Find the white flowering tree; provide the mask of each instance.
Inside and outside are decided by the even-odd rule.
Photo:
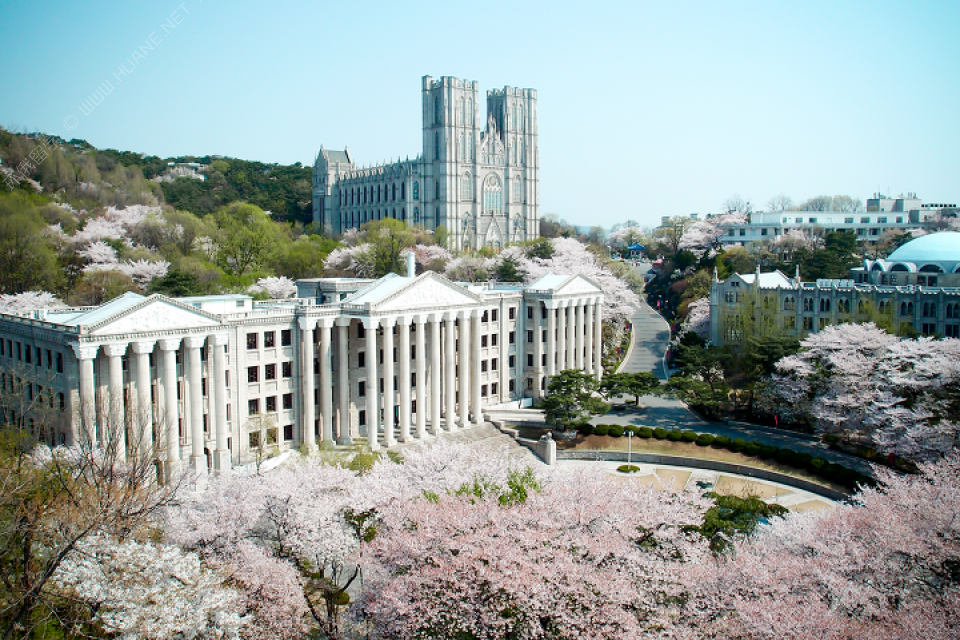
[[[53,309],[66,307],[61,300],[49,292],[41,291],[28,291],[23,293],[13,294],[0,294],[0,312],[5,313],[13,313],[43,309]]]
[[[260,278],[255,285],[248,288],[249,292],[257,292],[264,291],[273,299],[283,299],[296,297],[297,291],[296,283],[291,279],[284,276],[279,277],[274,277]]]
[[[710,307],[709,298],[699,298],[688,305],[688,313],[682,324],[676,339],[682,339],[685,334],[689,332],[693,333],[705,342],[709,340],[710,336]]]

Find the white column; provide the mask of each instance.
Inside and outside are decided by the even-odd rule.
[[[339,425],[337,440],[338,444],[347,445],[352,444],[350,417],[349,378],[349,360],[348,341],[350,318],[336,318],[338,338],[337,342],[338,354],[338,368],[337,375],[338,397]]]
[[[509,381],[509,343],[507,325],[509,316],[506,308],[501,302],[499,309],[498,336],[499,351],[498,356],[499,397],[498,401],[511,400],[508,383]]]
[[[576,340],[575,331],[576,327],[575,314],[575,303],[569,300],[566,307],[566,327],[567,331],[566,348],[566,369],[574,369],[576,366],[575,352]]]
[[[176,355],[181,343],[181,338],[161,339],[158,344],[163,358],[162,382],[164,407],[163,417],[161,424],[165,424],[166,442],[166,461],[165,478],[170,481],[180,475],[181,469],[181,453],[179,423],[178,381],[176,363]]]
[[[441,431],[441,406],[442,402],[441,385],[441,328],[442,314],[436,313],[430,315],[429,321],[431,330],[430,345],[430,389],[429,394],[430,404],[431,434],[438,435]]]
[[[109,385],[108,399],[109,403],[107,425],[106,431],[103,435],[103,448],[113,452],[119,460],[125,460],[126,454],[126,426],[124,404],[122,358],[127,349],[127,343],[105,345],[105,351],[108,357]]]
[[[602,378],[603,374],[602,359],[602,304],[603,300],[600,296],[596,301],[595,305],[594,330],[594,342],[595,348],[594,352],[595,374],[598,380]]]
[[[140,455],[154,459],[153,424],[153,412],[151,392],[151,378],[149,356],[154,350],[155,341],[131,343],[132,350],[135,355],[135,383],[137,394],[137,403],[130,403],[132,408],[131,425],[131,435],[134,440],[132,447],[132,451],[138,451]]]
[[[456,312],[447,312],[445,316],[444,339],[444,387],[443,391],[445,400],[445,426],[448,431],[454,431],[456,426],[456,416],[455,357],[456,353],[455,336],[455,330]]]
[[[417,408],[416,415],[416,439],[423,440],[426,436],[426,416],[429,397],[426,379],[426,316],[422,314],[415,317],[416,337],[415,375]]]
[[[315,422],[315,402],[314,391],[315,387],[314,362],[315,358],[314,351],[315,339],[314,335],[317,319],[309,317],[299,317],[298,322],[300,330],[301,352],[302,359],[301,368],[301,441],[308,452],[316,451]]]
[[[213,334],[211,339],[213,358],[209,384],[211,391],[210,399],[211,417],[212,422],[211,429],[215,429],[216,447],[214,453],[213,467],[219,472],[232,468],[231,453],[228,443],[229,433],[227,419],[227,406],[230,401],[226,385],[225,349],[229,342],[229,334]]]
[[[575,366],[579,371],[584,371],[584,333],[585,329],[584,318],[584,304],[581,300],[577,300],[575,308],[575,320],[574,324],[575,340]]]
[[[541,381],[544,375],[543,358],[544,351],[542,321],[541,312],[542,305],[541,300],[533,300],[534,306],[533,320],[534,344],[534,383],[533,398],[540,398],[544,395],[541,389]],[[549,357],[553,356],[552,350]]]
[[[410,430],[411,422],[411,394],[410,341],[410,331],[411,317],[401,316],[397,322],[399,334],[398,358],[399,364],[398,382],[400,403],[399,408],[400,442],[408,442],[411,438]]]
[[[187,350],[188,369],[187,374],[187,395],[189,403],[189,427],[191,435],[191,467],[198,473],[205,474],[207,470],[207,463],[204,451],[203,417],[202,398],[202,374],[200,349],[204,346],[205,337],[190,336],[185,339]]]
[[[459,391],[458,398],[459,402],[460,418],[458,424],[465,429],[470,426],[469,411],[470,386],[473,382],[471,375],[471,345],[470,340],[471,330],[471,310],[464,310],[460,316],[459,325],[460,331],[458,351],[459,366],[458,370],[459,376]]]
[[[482,401],[481,390],[482,379],[481,372],[481,326],[482,310],[476,309],[472,312],[471,359],[471,410],[473,414],[473,424],[478,425],[483,422],[481,405]]]
[[[594,357],[594,304],[593,300],[589,300],[585,303],[584,312],[584,317],[586,326],[585,339],[586,344],[584,360],[586,374],[595,374]]]
[[[394,364],[393,355],[394,347],[393,332],[396,319],[392,317],[383,317],[380,322],[383,329],[383,402],[384,446],[389,448],[395,444],[395,426],[394,415],[395,407],[394,372]]]
[[[566,309],[567,305],[566,301],[560,301],[556,312],[558,317],[557,354],[557,370],[560,371],[567,369],[567,316]]]
[[[90,450],[98,445],[97,433],[94,376],[94,363],[99,349],[98,345],[88,345],[72,344],[79,366],[79,410],[75,412],[75,418],[79,422],[72,435],[74,445],[79,445],[85,450]]]
[[[557,362],[557,335],[556,318],[558,311],[555,301],[548,301],[545,305],[548,320],[547,325],[547,375],[546,386],[549,386],[550,380],[557,372],[556,364]]]
[[[378,438],[379,418],[377,395],[379,391],[377,365],[378,354],[377,349],[377,339],[376,332],[379,326],[379,318],[364,318],[362,322],[365,330],[366,408],[366,420],[368,441],[371,449],[376,451],[380,447]]]
[[[318,324],[320,331],[320,351],[319,355],[320,367],[320,396],[321,418],[321,439],[328,443],[333,443],[333,414],[332,391],[332,358],[331,341],[334,318],[320,318]]]

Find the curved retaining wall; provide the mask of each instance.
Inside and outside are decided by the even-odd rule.
[[[661,454],[653,454],[633,453],[630,457],[631,461],[647,464],[655,464],[704,469],[735,474],[780,483],[837,501],[846,500],[850,494],[843,492],[809,481],[773,471],[742,465],[718,461]],[[628,452],[587,450],[567,451],[561,450],[556,453],[557,459],[627,462]]]

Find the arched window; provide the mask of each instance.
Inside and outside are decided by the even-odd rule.
[[[866,306],[865,301],[861,300],[859,301],[858,302],[858,314],[862,314],[866,313]]]
[[[490,215],[501,215],[503,208],[502,187],[499,177],[495,174],[489,174],[484,182],[483,207],[483,214]]]
[[[473,200],[473,190],[472,177],[470,173],[466,171],[461,178],[460,191],[461,200],[468,201]]]
[[[465,117],[465,99],[462,95],[458,101],[458,108],[457,122],[460,126],[464,123]]]
[[[419,223],[420,219],[420,215],[419,208],[415,206],[413,213],[413,218],[415,223]]]
[[[520,131],[524,129],[524,111],[522,103],[518,103],[517,114],[518,121],[517,123],[517,127]]]
[[[511,197],[511,201],[515,203],[520,203],[522,199],[521,195],[522,191],[521,181],[519,177],[515,177],[513,181],[513,192]]]
[[[437,95],[434,100],[434,118],[435,124],[441,124],[442,104],[442,96]]]
[[[405,192],[405,182],[402,182],[400,186],[400,196],[401,200],[405,200],[406,199]]]
[[[419,200],[419,184],[416,180],[413,184],[413,199],[415,200]]]
[[[392,186],[392,201],[396,201],[397,195],[397,187],[395,183]]]
[[[440,182],[438,181],[436,182],[435,183],[435,200],[439,200],[440,198]]]
[[[434,143],[435,159],[438,160],[440,159],[440,136],[439,132],[435,132],[435,139]]]
[[[406,219],[405,208],[401,208],[401,220],[405,221]]]

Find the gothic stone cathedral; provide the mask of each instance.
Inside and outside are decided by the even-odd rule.
[[[326,233],[337,235],[371,220],[392,218],[432,230],[443,224],[449,235],[449,249],[473,249],[485,246],[498,250],[507,243],[533,239],[539,236],[539,170],[537,136],[536,90],[509,87],[487,91],[487,115],[484,130],[478,116],[478,83],[445,76],[436,81],[425,75],[422,85],[423,151],[416,159],[358,169],[348,150],[320,150],[315,161],[313,185],[313,221],[322,224]]]

